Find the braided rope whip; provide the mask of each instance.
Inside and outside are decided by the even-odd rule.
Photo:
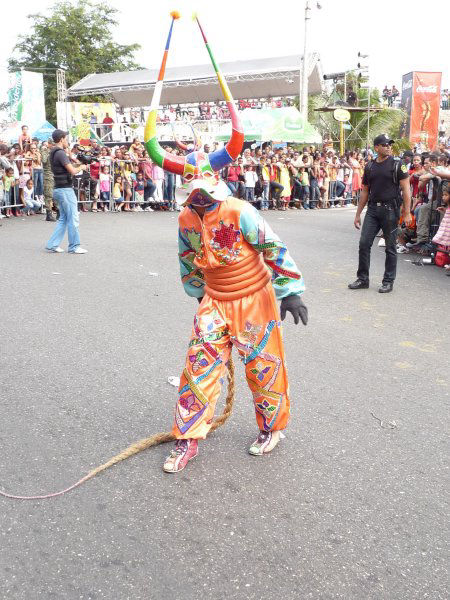
[[[73,490],[93,478],[100,473],[121,462],[151,447],[173,441],[177,438],[171,433],[167,432],[165,433],[159,433],[134,443],[105,463],[97,467],[71,486],[63,490],[45,495],[25,496],[13,495],[0,490],[0,496],[12,499],[23,500],[39,500],[52,498],[61,496]],[[223,413],[212,421],[209,433],[214,431],[225,423],[232,413],[235,393],[234,366],[231,356],[228,363],[228,387],[225,405]]]

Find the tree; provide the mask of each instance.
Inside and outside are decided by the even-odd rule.
[[[115,17],[117,11],[103,2],[95,3],[90,0],[78,0],[76,4],[65,0],[54,5],[49,17],[39,14],[28,15],[32,23],[30,34],[21,35],[8,62],[9,72],[24,69],[43,71],[47,119],[56,123],[56,106],[57,94],[55,70],[59,68],[66,70],[66,82],[69,87],[88,74],[138,69],[139,67],[134,60],[134,53],[140,48],[140,44],[120,45],[114,42],[113,29],[119,24]]]

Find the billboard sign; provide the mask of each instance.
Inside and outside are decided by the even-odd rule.
[[[402,89],[401,104],[407,115],[403,133],[408,138],[412,145],[419,145],[421,151],[428,151],[436,149],[438,138],[438,130],[440,103],[441,80],[442,74],[438,72],[412,72],[402,76]]]
[[[442,74],[435,72],[413,72],[413,94],[410,132],[409,139],[414,144],[420,144],[421,150],[433,150],[437,148],[440,102],[441,80]]]
[[[402,136],[409,138],[410,133],[411,117],[412,104],[413,90],[413,72],[403,75],[402,79],[401,100],[401,105],[403,109],[406,113],[406,119],[402,131]]]

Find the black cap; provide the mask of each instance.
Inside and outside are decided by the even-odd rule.
[[[61,140],[62,139],[68,135],[68,132],[59,129],[55,129],[52,133],[52,136],[53,140],[55,143],[59,143]]]
[[[385,134],[381,134],[375,138],[373,142],[375,147],[376,146],[382,144],[393,144],[394,142],[394,140],[390,138]]]
[[[406,150],[403,154],[403,158],[410,157],[411,159],[414,155],[412,151],[410,150]]]

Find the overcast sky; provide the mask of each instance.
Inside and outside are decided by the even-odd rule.
[[[158,3],[153,0],[109,0],[109,4],[117,9],[119,24],[115,36],[119,43],[139,43],[142,47],[136,58],[143,67],[154,68],[159,67],[170,21],[169,10],[178,9],[183,17],[176,25],[167,66],[178,66],[208,63],[209,59],[199,33],[191,19],[192,11],[198,11],[208,39],[218,62],[251,58],[303,54],[304,10],[305,0],[277,0],[272,2],[232,0],[217,2],[202,0],[163,0]],[[402,74],[414,70],[443,71],[443,87],[449,87],[448,60],[449,52],[445,42],[449,11],[444,0],[339,0],[320,0],[321,10],[317,9],[315,0],[311,0],[311,16],[309,42],[310,50],[320,53],[324,73],[347,70],[356,67],[358,50],[370,55],[371,84],[380,87],[395,84],[400,87]],[[46,14],[54,3],[46,0],[21,0],[10,5],[11,16],[0,37],[0,90],[3,97],[7,88],[6,61],[10,55],[19,31],[25,33],[30,30],[29,14],[36,12]]]

